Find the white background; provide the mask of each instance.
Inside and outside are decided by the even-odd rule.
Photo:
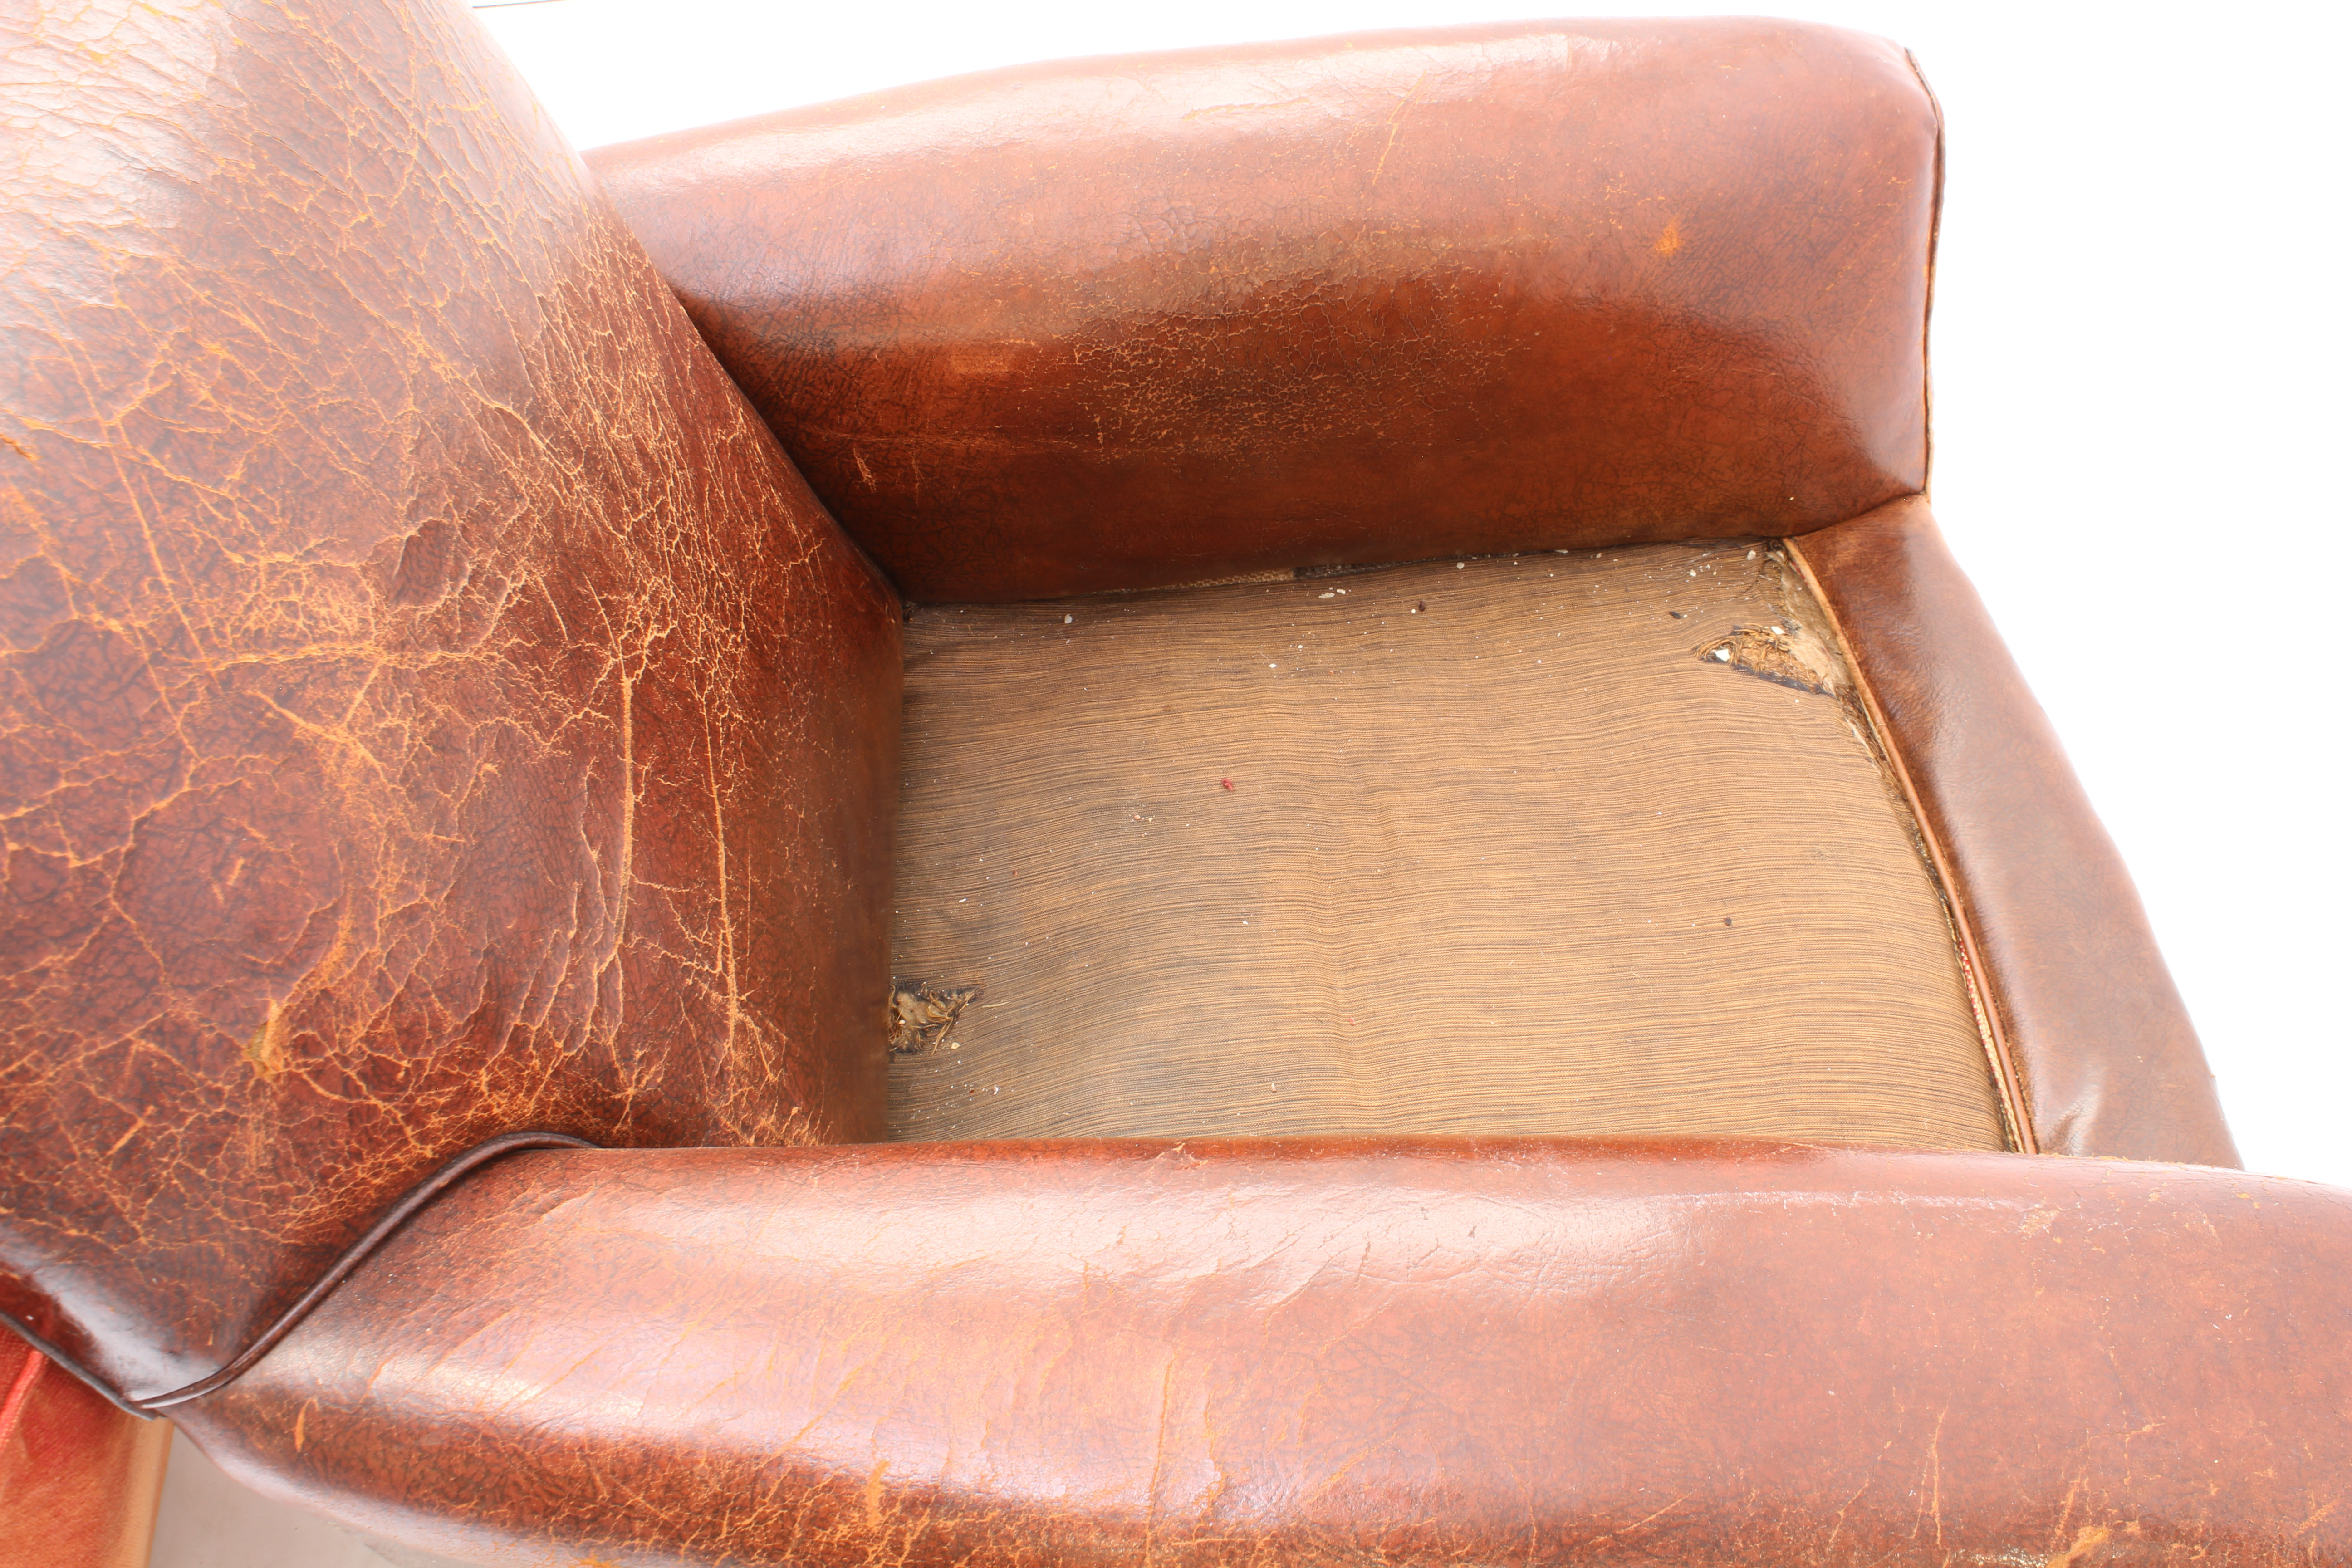
[[[2343,63],[2352,7],[2288,5],[2187,7],[1795,0],[1782,12],[1888,35],[1914,49],[1948,117],[1948,180],[1933,331],[1937,515],[2044,704],[2137,879],[2205,1044],[2248,1167],[2352,1187],[2352,1026],[2344,1000],[2352,865],[2343,829],[2352,615],[2335,606],[2339,544],[2352,518],[2343,482],[2347,289]],[[1051,58],[1559,14],[1559,7],[1426,0],[1223,0],[786,5],[747,0],[547,0],[478,11],[582,148],[943,75]],[[364,1550],[235,1491],[183,1443],[174,1458],[156,1568],[373,1568]],[[1678,15],[1694,8],[1612,1],[1606,15]]]

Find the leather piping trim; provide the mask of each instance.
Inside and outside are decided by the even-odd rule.
[[[1930,356],[1932,317],[1946,176],[1946,123],[1940,102],[1911,50],[1905,50],[1906,60],[1932,110],[1936,128],[1930,225],[1926,268],[1926,292],[1921,330],[1923,452],[1921,494],[1926,496],[1932,482],[1934,448],[1932,363]]]
[[[1855,683],[1867,716],[1898,782],[1945,898],[1959,948],[1965,980],[1988,1045],[1990,1068],[2016,1151],[2029,1155],[2042,1152],[2022,1089],[2023,1081],[2008,1034],[1984,987],[1990,975],[1951,857],[1937,833],[1902,749],[1843,620],[1801,550],[1801,539],[1791,537],[1781,542],[1829,625]]]
[[[143,1417],[213,1393],[240,1376],[271,1350],[406,1221],[453,1184],[484,1165],[509,1153],[524,1150],[557,1148],[594,1149],[599,1145],[572,1135],[548,1131],[518,1131],[493,1138],[452,1158],[400,1199],[365,1234],[345,1250],[310,1289],[238,1355],[207,1377],[164,1394],[136,1401],[115,1394],[86,1372],[61,1359],[35,1335],[27,1338],[120,1406]]]

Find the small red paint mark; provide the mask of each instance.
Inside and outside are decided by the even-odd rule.
[[[1233,780],[1228,777],[1221,780],[1221,787],[1226,791],[1231,792],[1235,791],[1236,787]]]

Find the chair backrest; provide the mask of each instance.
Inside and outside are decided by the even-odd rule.
[[[0,811],[8,822],[0,1045],[0,1307],[134,1397],[202,1380],[237,1355],[393,1201],[459,1151],[524,1128],[625,1146],[856,1140],[880,1128],[899,614],[895,595],[826,517],[510,68],[460,5],[437,0],[238,0],[212,8],[55,5],[7,25],[0,350]]]

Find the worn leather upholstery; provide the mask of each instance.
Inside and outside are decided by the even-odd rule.
[[[895,597],[828,521],[478,25],[456,5],[236,3],[177,9],[80,4],[15,12],[5,25],[0,342],[0,784],[8,835],[0,1001],[0,1304],[132,1396],[163,1394],[223,1367],[397,1196],[457,1151],[514,1129],[551,1128],[603,1144],[835,1142],[879,1131],[899,616]]]
[[[1790,543],[1839,625],[1876,724],[1896,763],[1952,899],[1972,964],[1985,978],[2000,1059],[2014,1070],[2032,1148],[2052,1153],[2106,1155],[2231,1166],[2239,1163],[2200,1046],[2122,862],[1975,592],[1952,559],[1923,497],[1910,497]]]
[[[236,1474],[380,1531],[504,1563],[2343,1563],[2352,1548],[2352,1193],[2189,1167],[1999,1155],[1883,1154],[1764,1145],[1120,1142],[824,1150],[520,1154],[450,1195],[250,1375],[188,1419]]]
[[[916,599],[982,602],[1192,581],[1265,568],[1576,544],[1799,532],[1845,519],[1925,484],[1924,325],[1940,146],[1935,105],[1901,50],[1881,40],[1801,23],[1724,20],[1518,23],[1036,66],[925,85],[601,151],[590,161],[718,352],[841,521]]]
[[[151,1399],[217,1373],[444,1158],[527,1128],[628,1148],[513,1154],[456,1181],[239,1376],[171,1410],[252,1482],[401,1541],[522,1562],[1016,1563],[1070,1561],[2330,1563],[2352,1558],[2345,1194],[2181,1165],[1738,1146],[1493,1143],[837,1147],[878,1131],[901,610],[705,348],[631,236],[455,0],[227,1],[175,11],[110,3],[16,11],[0,38],[0,773],[8,858],[0,977],[0,1306],[119,1393]],[[1828,529],[1924,483],[1923,325],[1937,159],[1932,106],[1895,50],[1822,30],[1746,23],[1500,29],[1016,74],[680,143],[748,194],[707,210],[760,306],[730,328],[657,224],[653,237],[769,415],[908,587],[982,597],[1534,542]],[[2101,991],[2041,977],[2083,951],[2132,955],[2137,910],[2071,816],[2058,763],[1933,550],[1880,520],[1809,555],[1938,845],[2047,1146],[2225,1156],[2206,1086],[2155,996],[2152,1045],[2081,1026]],[[2045,843],[2094,859],[2045,924],[1991,837],[2057,810]],[[2044,782],[1968,805],[1986,735]],[[1112,154],[1054,189],[1045,154],[1097,143]],[[607,164],[633,205],[662,193],[635,152]],[[1917,668],[1946,631],[1979,656],[1947,674]],[[1032,108],[1033,146],[988,124]]]

